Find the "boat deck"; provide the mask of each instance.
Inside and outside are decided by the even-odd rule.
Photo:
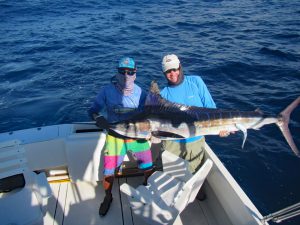
[[[44,225],[92,225],[97,224],[106,225],[119,224],[128,225],[145,225],[145,222],[133,215],[126,197],[120,190],[120,185],[125,182],[135,187],[142,183],[143,177],[116,178],[113,188],[113,196],[114,198],[110,209],[108,213],[105,217],[100,217],[98,213],[100,202],[103,200],[104,192],[101,185],[95,185],[85,182],[80,182],[74,183],[68,182],[50,183],[54,196],[49,199],[48,202],[47,212],[44,218]],[[186,208],[180,215],[180,219],[176,221],[176,224],[191,224],[206,225],[219,224],[214,218],[212,211],[208,208],[207,200],[201,202],[196,200]]]

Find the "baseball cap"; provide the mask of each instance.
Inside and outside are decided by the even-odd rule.
[[[165,72],[170,69],[178,69],[180,64],[180,62],[177,56],[173,54],[168,55],[164,56],[164,57],[162,61],[162,68],[163,72]]]
[[[129,57],[124,57],[120,59],[118,66],[118,68],[124,68],[135,69],[136,67],[135,63],[133,59]]]

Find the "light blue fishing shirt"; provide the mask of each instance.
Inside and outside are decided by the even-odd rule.
[[[209,108],[216,108],[216,105],[212,98],[211,94],[210,94],[208,89],[201,77],[196,75],[190,75],[188,76],[184,76],[184,80],[181,84],[174,86],[168,86],[164,88],[161,92],[161,96],[169,101],[190,106],[193,106]],[[186,143],[192,142],[200,139],[204,136],[196,136],[198,137],[186,138],[188,139],[175,140],[175,142]]]
[[[101,112],[105,110],[107,115],[106,117],[109,123],[122,121],[128,119],[137,113],[142,111],[146,98],[146,94],[138,85],[134,84],[133,93],[127,96],[125,96],[117,89],[113,83],[108,85],[101,88],[97,96],[92,105],[88,111],[90,116],[92,117],[92,114]]]

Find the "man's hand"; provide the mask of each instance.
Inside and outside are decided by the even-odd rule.
[[[225,131],[220,131],[219,134],[220,137],[226,137],[230,135],[232,133],[233,134],[236,132],[232,131],[232,132],[224,130]]]
[[[107,120],[102,116],[98,116],[95,118],[96,124],[99,128],[108,130],[109,128],[109,124]]]

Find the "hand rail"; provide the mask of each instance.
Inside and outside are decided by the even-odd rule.
[[[285,220],[296,216],[299,215],[300,215],[300,202],[295,204],[278,211],[274,213],[272,213],[268,215],[263,217],[262,221],[263,223],[267,222],[271,220],[276,223],[280,223]]]

